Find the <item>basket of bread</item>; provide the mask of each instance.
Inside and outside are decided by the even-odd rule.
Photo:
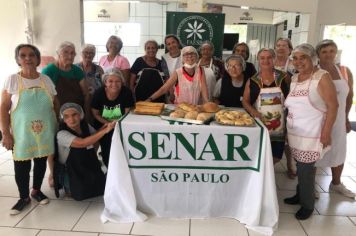
[[[163,103],[156,103],[144,101],[140,101],[135,104],[135,108],[133,112],[136,114],[147,115],[160,115],[164,108],[165,104]]]
[[[252,127],[256,126],[255,120],[245,111],[243,110],[238,110],[225,109],[221,110],[215,114],[215,120],[218,124],[225,125],[235,126],[248,127]]]
[[[219,111],[220,107],[216,104],[212,102],[208,102],[202,105],[194,105],[186,103],[181,103],[176,106],[174,110],[172,110],[164,111],[162,115],[161,116],[162,119],[181,122],[196,124],[205,124],[213,120],[215,112]]]

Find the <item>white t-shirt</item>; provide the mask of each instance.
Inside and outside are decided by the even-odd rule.
[[[174,58],[169,55],[169,53],[167,53],[161,56],[165,59],[168,69],[170,77],[171,76],[175,70],[181,67],[182,67],[181,56],[176,57]]]
[[[58,148],[59,160],[61,164],[65,164],[69,154],[71,146],[71,144],[75,138],[77,138],[78,137],[66,130],[62,130],[57,133]],[[96,131],[93,127],[89,125],[89,130],[90,134],[94,134]],[[91,145],[86,148],[89,149],[93,148],[93,145]]]
[[[57,93],[55,89],[55,86],[51,80],[47,75],[41,74],[40,75],[37,79],[27,79],[22,77],[18,74],[12,74],[5,81],[3,89],[7,91],[8,93],[12,95],[11,98],[11,111],[13,111],[16,107],[18,102],[19,96],[18,91],[19,93],[19,83],[21,78],[22,78],[23,84],[23,88],[28,89],[26,88],[41,87],[41,79],[43,80],[46,88],[48,92],[52,97],[53,99],[53,96],[57,95]]]

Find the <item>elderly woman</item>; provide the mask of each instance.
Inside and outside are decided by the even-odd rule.
[[[124,78],[122,73],[117,69],[111,69],[104,74],[102,79],[104,86],[95,92],[91,105],[92,111],[94,118],[94,128],[99,129],[106,124],[119,119],[126,113],[134,106],[134,102],[132,94],[129,88],[125,87],[123,82]],[[111,142],[113,132],[110,132],[103,136],[100,140],[101,151],[104,164],[108,167]]]
[[[274,61],[274,65],[275,69],[280,70],[286,72],[290,76],[292,76],[295,72],[294,65],[293,67],[292,61],[289,57],[293,49],[292,43],[291,43],[290,39],[286,38],[278,38],[275,43],[274,47],[276,55],[276,57]],[[294,163],[292,157],[291,159],[291,155],[289,147],[286,142],[285,149],[285,153],[287,161],[287,175],[290,179],[294,179],[296,177],[296,173],[294,169]],[[289,76],[287,81],[289,85],[290,83],[290,79],[289,81]]]
[[[276,55],[276,57],[274,63],[275,69],[277,69],[286,72],[291,76],[295,73],[295,70],[293,65],[292,62],[289,57],[293,49],[292,43],[291,43],[290,39],[286,38],[278,38],[275,43],[274,47]]]
[[[346,156],[346,136],[347,132],[350,132],[350,123],[348,119],[348,115],[352,105],[353,91],[353,78],[350,70],[346,67],[334,64],[337,52],[337,46],[333,40],[322,40],[316,47],[316,51],[319,58],[319,67],[324,70],[328,71],[336,88],[337,94],[337,100],[339,105],[336,120],[333,126],[332,133],[332,142],[331,149],[324,157],[324,158],[316,162],[316,167],[331,167],[332,175],[332,179],[329,188],[330,192],[337,192],[353,199],[355,198],[355,193],[346,188],[340,180]]]
[[[99,61],[99,65],[104,69],[104,71],[114,68],[115,68],[119,69],[122,73],[124,77],[124,84],[128,86],[129,85],[130,69],[130,65],[128,59],[120,54],[120,52],[123,46],[123,42],[122,42],[121,38],[118,37],[114,35],[113,35],[111,36],[110,36],[106,44],[106,49],[109,54],[101,57]]]
[[[242,42],[243,43],[236,43],[234,46],[232,53],[236,55],[239,55],[243,57],[246,63],[246,68],[244,72],[244,75],[246,79],[250,78],[254,75],[255,75],[257,71],[256,71],[255,67],[252,63],[248,62],[247,61],[250,55],[250,51],[248,46],[246,43]]]
[[[60,105],[62,105],[67,102],[74,102],[84,107],[88,108],[89,99],[89,95],[87,85],[84,79],[84,74],[82,70],[77,66],[73,64],[76,55],[74,43],[64,41],[66,42],[61,43],[57,49],[58,60],[52,64],[48,64],[44,69],[43,67],[42,73],[50,77],[56,88]]]
[[[82,61],[76,65],[78,66],[83,70],[84,74],[84,78],[86,82],[88,87],[88,91],[90,95],[93,95],[95,91],[101,87],[102,87],[102,84],[101,77],[104,73],[102,68],[100,66],[93,63],[93,60],[95,56],[96,52],[96,48],[94,45],[90,44],[85,44],[84,46],[83,44],[81,55],[82,53]]]
[[[291,91],[286,100],[285,105],[288,109],[287,124],[289,145],[291,149],[292,156],[297,162],[297,168],[298,182],[296,195],[290,198],[283,199],[286,204],[300,204],[301,208],[296,212],[295,217],[300,220],[304,220],[310,217],[314,209],[315,193],[315,162],[323,157],[326,148],[332,143],[331,134],[338,106],[335,87],[329,74],[327,71],[315,67],[317,60],[317,56],[313,47],[308,44],[301,44],[292,51],[293,64],[299,73],[292,76]]]
[[[147,40],[144,46],[145,50],[145,55],[141,57],[137,58],[132,67],[131,66],[130,88],[134,93],[136,101],[143,101],[147,99],[150,95],[161,87],[164,83],[163,79],[164,75],[162,71],[161,60],[157,59],[156,57],[158,49],[158,43],[154,40]],[[165,102],[165,95],[162,96],[154,100],[154,102]]]
[[[274,65],[273,63],[275,56],[274,50],[266,48],[263,48],[258,51],[257,57],[259,65],[259,72],[249,79],[246,85],[243,97],[243,107],[253,116],[261,119],[264,124],[268,128],[271,140],[272,152],[275,164],[282,158],[284,149],[285,137],[285,122],[284,101],[289,91],[288,84],[286,83],[287,73],[274,69]]]
[[[15,50],[15,59],[20,68],[20,72],[9,76],[5,82],[1,97],[1,104],[0,108],[1,116],[1,129],[3,136],[2,144],[7,150],[12,150],[14,162],[15,178],[20,195],[20,199],[12,208],[10,214],[13,215],[19,214],[24,208],[30,204],[30,196],[41,204],[46,204],[50,201],[41,191],[41,187],[46,170],[47,160],[47,156],[54,154],[54,139],[56,123],[54,108],[58,103],[55,98],[56,92],[54,85],[50,79],[45,75],[38,73],[36,69],[40,62],[41,55],[39,51],[35,46],[28,44],[19,44]],[[33,176],[33,185],[31,195],[29,192],[30,172],[32,159],[34,163]]]
[[[83,120],[84,114],[83,110],[78,104],[72,103],[65,103],[60,110],[61,121],[57,135],[58,152],[56,156],[55,172],[54,176],[55,180],[55,189],[57,197],[59,196],[58,188],[64,187],[66,194],[69,195],[76,200],[81,200],[102,195],[104,193],[105,183],[105,177],[103,172],[94,147],[98,140],[111,131],[115,126],[116,122],[106,123],[97,133],[89,124]]]
[[[195,105],[208,101],[208,94],[204,71],[201,67],[197,65],[198,59],[198,54],[195,48],[191,46],[187,46],[182,49],[182,57],[183,67],[176,70],[173,74],[160,89],[151,95],[147,100],[149,101],[153,101],[166,93],[175,86],[175,104],[183,103],[183,102]]]
[[[82,70],[77,66],[73,64],[75,56],[76,56],[75,47],[73,43],[65,41],[66,42],[61,43],[57,49],[58,60],[55,63],[49,64],[44,68],[43,67],[42,73],[50,77],[52,81],[55,85],[60,106],[67,102],[74,102],[80,105],[85,108],[86,113],[89,114],[90,110],[89,106],[90,98],[86,82],[84,79],[84,74]],[[52,187],[53,185],[52,175],[53,171],[53,156],[49,156],[48,161],[50,170],[49,183]]]
[[[205,75],[208,90],[209,100],[211,100],[212,99],[216,83],[223,77],[224,71],[224,67],[223,63],[220,59],[216,58],[213,57],[214,53],[214,45],[209,41],[204,41],[199,48],[200,59],[199,60],[198,65],[203,67]]]
[[[242,101],[245,85],[247,80],[245,78],[243,72],[246,65],[244,60],[242,56],[236,55],[231,55],[226,59],[225,64],[225,72],[222,79],[218,80],[215,88],[214,95],[214,102],[223,105],[227,107],[242,107]]]

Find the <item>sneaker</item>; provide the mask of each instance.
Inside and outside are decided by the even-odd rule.
[[[21,212],[24,208],[30,204],[31,200],[30,198],[25,198],[27,199],[19,199],[17,203],[11,208],[10,215],[16,215],[20,213],[21,213]]]
[[[36,200],[36,201],[40,203],[38,204],[44,205],[49,203],[49,200],[47,196],[43,194],[40,190],[32,190],[31,195],[32,198]]]
[[[352,198],[354,199],[356,195],[356,194],[351,191],[352,190],[347,189],[345,185],[342,183],[341,183],[337,185],[333,185],[335,184],[330,183],[329,187],[329,191],[332,192],[336,192],[341,194],[347,197]]]

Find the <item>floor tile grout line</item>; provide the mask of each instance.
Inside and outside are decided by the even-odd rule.
[[[347,217],[351,222],[355,227],[356,225],[356,223],[352,220],[350,216],[347,216]]]
[[[303,226],[303,225],[300,220],[297,220],[304,232],[306,236],[309,236],[306,230]]]
[[[188,236],[191,236],[191,223],[192,219],[189,219],[189,225],[188,232]]]
[[[92,202],[87,202],[89,203],[86,208],[76,222],[73,226],[70,231],[75,232],[73,231],[75,227],[79,222],[82,218],[83,216],[87,211],[91,205]]]
[[[24,215],[24,216],[12,227],[17,228],[17,225],[23,221],[25,217],[29,215],[33,210],[34,212],[34,208],[35,209],[41,204],[38,203]]]
[[[129,234],[131,234],[134,226],[135,222],[133,222],[129,232]]]

